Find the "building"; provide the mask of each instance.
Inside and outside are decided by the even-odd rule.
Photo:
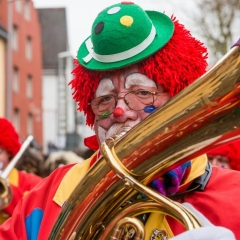
[[[6,111],[6,58],[7,40],[7,36],[8,38],[7,31],[0,25],[0,97],[1,95],[0,104],[0,116],[4,116]]]
[[[0,28],[4,36],[4,31],[8,32],[9,40],[1,40],[0,46],[1,50],[0,55],[5,51],[5,56],[0,56],[0,68],[5,69],[5,73],[1,73],[0,79],[1,93],[3,90],[5,94],[1,95],[0,114],[12,121],[19,134],[22,139],[25,139],[31,133],[41,146],[43,142],[42,131],[42,81],[41,77],[42,67],[41,37],[40,26],[37,12],[31,0],[20,0],[14,1],[0,0]],[[1,63],[2,59],[5,59],[5,66]]]
[[[70,150],[78,147],[80,138],[76,131],[76,111],[76,107],[71,96],[71,91],[67,84],[71,79],[71,71],[73,67],[73,58],[69,52],[68,41],[67,23],[66,8],[42,8],[38,10],[39,18],[41,25],[42,38],[43,70],[43,120],[44,151],[47,155],[51,150],[62,149],[66,149]]]
[[[6,73],[6,64],[7,44],[8,35],[7,28],[7,1],[0,1],[0,97],[1,95],[0,102],[0,117],[5,116],[6,112],[6,98],[7,100],[6,93],[6,83],[7,85],[6,78],[7,78]]]
[[[67,18],[66,9],[64,8],[39,8],[38,11],[42,34],[43,60],[43,121],[44,153],[47,154],[58,149],[73,150],[79,149],[84,151],[86,148],[84,147],[83,140],[86,136],[90,136],[93,134],[90,128],[85,125],[85,119],[84,115],[76,110],[77,106],[72,97],[72,93],[68,84],[72,78],[71,72],[73,68],[73,57],[69,51],[68,40]]]

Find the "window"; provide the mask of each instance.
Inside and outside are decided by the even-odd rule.
[[[18,28],[15,24],[13,27],[12,34],[12,47],[14,51],[17,51],[18,49]]]
[[[28,114],[27,127],[27,134],[29,135],[33,135],[33,117],[31,113]]]
[[[33,86],[32,80],[32,76],[30,75],[28,75],[27,79],[27,83],[26,88],[27,86],[26,90],[26,94],[28,98],[32,98],[33,96],[33,88],[32,84]]]
[[[15,92],[19,92],[19,71],[17,67],[15,67],[13,71],[13,81],[12,85],[14,93]]]
[[[15,8],[18,13],[21,13],[22,9],[22,1],[20,0],[16,0],[15,3]]]
[[[32,41],[31,37],[27,37],[26,46],[26,59],[28,60],[32,60]]]
[[[31,18],[31,12],[30,9],[31,11],[30,4],[30,0],[25,0],[24,15],[25,18],[28,22]]]
[[[16,108],[14,110],[13,120],[13,124],[15,127],[17,132],[20,132],[20,123],[19,110],[20,109]]]

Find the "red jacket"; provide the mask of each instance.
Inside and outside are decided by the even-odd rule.
[[[73,165],[67,165],[56,170],[48,177],[43,180],[28,194],[23,198],[15,209],[13,217],[5,222],[0,228],[0,239],[12,240],[23,239],[48,239],[49,235],[56,220],[61,210],[61,208],[53,199],[62,179],[66,175]],[[209,181],[206,188],[203,192],[195,192],[188,194],[184,197],[184,201],[191,203],[196,209],[202,213],[214,224],[218,226],[222,226],[228,228],[233,231],[237,239],[240,239],[240,232],[239,223],[240,209],[238,205],[240,201],[240,172],[214,167]],[[181,232],[181,227],[177,224],[175,224],[172,229],[174,233]]]
[[[7,208],[3,209],[0,213],[0,221],[7,220],[5,219],[12,215],[14,209],[23,196],[25,195],[39,183],[42,179],[42,178],[36,175],[19,171],[18,170],[14,168],[11,172],[9,176],[9,181],[12,192],[12,196],[13,196],[11,203],[9,204]]]

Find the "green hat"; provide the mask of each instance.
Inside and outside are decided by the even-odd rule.
[[[82,65],[88,69],[102,71],[115,69],[131,65],[144,59],[158,51],[161,48],[171,39],[174,31],[174,25],[169,17],[162,13],[154,11],[145,11],[136,4],[129,2],[121,2],[123,3],[112,5],[99,13],[92,26],[91,36],[86,39],[81,45],[78,51],[77,58],[81,65]]]

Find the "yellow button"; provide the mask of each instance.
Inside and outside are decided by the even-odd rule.
[[[122,18],[121,16],[120,22],[121,24],[127,27],[130,27],[133,23],[133,18],[130,16],[123,16]]]

